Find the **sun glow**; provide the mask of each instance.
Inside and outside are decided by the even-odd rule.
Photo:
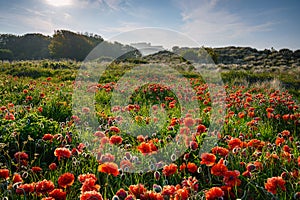
[[[46,3],[52,6],[59,7],[64,6],[68,6],[72,4],[72,0],[46,0]]]

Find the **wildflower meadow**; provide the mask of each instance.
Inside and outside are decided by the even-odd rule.
[[[43,61],[1,62],[0,87],[0,199],[26,200],[31,199],[56,200],[74,199],[87,200],[130,200],[139,199],[143,200],[232,199],[276,199],[281,200],[300,199],[300,144],[299,139],[300,113],[297,98],[283,87],[274,87],[266,82],[237,84],[225,80],[224,85],[218,86],[214,83],[207,83],[198,72],[181,71],[179,79],[174,80],[171,72],[166,73],[159,79],[160,71],[152,77],[144,76],[142,72],[132,81],[132,77],[125,79],[125,75],[140,65],[132,63],[113,63],[106,67],[101,77],[96,84],[85,84],[80,81],[92,79],[93,74],[82,74],[83,79],[76,79],[81,64],[74,61]],[[81,93],[74,95],[76,89],[80,89]],[[226,74],[220,75],[224,78]]]

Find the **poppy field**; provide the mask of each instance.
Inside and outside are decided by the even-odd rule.
[[[137,64],[111,64],[106,70],[97,84],[84,85],[76,78],[80,63],[69,61],[37,61],[23,62],[1,63],[0,90],[0,199],[32,199],[55,200],[75,199],[86,200],[130,200],[139,199],[143,200],[230,199],[300,199],[300,143],[299,139],[300,109],[296,99],[287,89],[272,87],[268,84],[232,84],[225,82],[219,89],[216,85],[206,83],[197,72],[182,72],[181,81],[174,81],[168,72],[163,77],[169,85],[157,83],[157,78],[148,78],[151,83],[140,85],[146,78],[139,74],[132,89],[127,79],[122,79],[126,73],[135,68]],[[74,97],[74,87],[92,96],[94,107],[80,106],[90,99],[83,95]],[[123,94],[129,96],[128,101],[120,102]],[[217,114],[217,119],[213,121],[213,113]],[[83,74],[89,78],[93,74]]]

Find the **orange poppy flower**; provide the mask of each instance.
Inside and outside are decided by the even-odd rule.
[[[187,167],[185,163],[182,163],[179,168],[181,170],[179,171],[184,171],[186,168]]]
[[[229,152],[229,150],[223,147],[219,147],[217,146],[212,148],[212,153],[216,155],[217,154],[221,156],[226,156]]]
[[[144,186],[145,185],[139,184],[135,185],[130,185],[129,188],[129,193],[133,195],[137,198],[140,198],[140,195],[145,193],[147,190]]]
[[[144,154],[148,154],[152,152],[150,144],[145,142],[142,142],[137,148],[140,152]]]
[[[175,186],[171,185],[165,185],[163,188],[162,195],[165,195],[170,196],[175,194],[176,190]]]
[[[205,192],[205,194],[206,200],[214,200],[220,198],[221,198],[225,195],[224,194],[223,190],[219,187],[212,187],[212,188]]]
[[[265,188],[267,191],[272,193],[275,194],[277,193],[277,189],[280,188],[281,188],[282,191],[285,191],[286,190],[285,186],[285,182],[282,177],[272,177],[267,179],[267,183],[265,183]]]
[[[20,174],[16,173],[15,173],[12,179],[13,183],[22,182],[23,182],[23,180]]]
[[[284,138],[278,137],[277,137],[275,141],[275,143],[278,147],[279,146],[286,140]]]
[[[201,156],[201,160],[200,164],[205,164],[207,166],[212,166],[214,165],[216,160],[216,156],[214,154],[208,153],[202,153]]]
[[[93,180],[97,181],[97,179],[95,175],[93,174],[88,174],[90,173],[86,174],[82,174],[78,176],[78,178],[79,182],[83,183],[86,181],[84,180],[91,179],[95,179]]]
[[[241,147],[242,143],[242,141],[238,138],[231,138],[233,139],[229,140],[228,146],[230,150],[234,149],[236,147]]]
[[[58,183],[60,187],[65,188],[72,185],[74,182],[75,178],[73,174],[68,172],[63,174],[58,178]]]
[[[225,174],[228,170],[228,169],[223,163],[224,159],[223,161],[223,158],[221,158],[220,161],[211,168],[211,174],[215,175],[216,176],[224,176]]]
[[[176,190],[175,196],[174,200],[187,200],[189,196],[189,190],[187,188],[184,188]]]
[[[106,162],[106,163],[99,165],[98,170],[100,172],[114,175],[115,176],[119,175],[118,165],[112,162]]]
[[[195,173],[196,172],[198,168],[196,164],[194,163],[189,162],[187,166],[188,171],[192,173]]]
[[[68,149],[64,147],[60,148],[56,148],[54,152],[54,154],[58,159],[59,161],[61,157],[64,158],[70,158],[72,154],[72,152]]]
[[[232,171],[229,171],[225,172],[224,178],[223,179],[223,183],[224,181],[225,185],[233,187],[235,186],[239,186],[241,184],[241,180],[238,179],[238,177],[240,174],[240,172],[236,170]]]
[[[173,163],[172,163],[169,165],[164,166],[162,171],[165,176],[170,176],[176,173],[177,171],[177,165]]]

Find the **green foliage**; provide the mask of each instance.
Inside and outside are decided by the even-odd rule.
[[[0,49],[0,60],[12,60],[13,58],[13,54],[11,50],[7,49]]]
[[[84,59],[93,48],[98,44],[104,40],[100,37],[96,38],[92,38],[88,36],[74,33],[70,31],[64,30],[57,30],[53,36],[53,38],[50,43],[49,45],[49,49],[51,57],[57,59],[62,58],[66,58],[78,60],[84,60]]]
[[[35,34],[28,34],[21,36],[17,36],[8,34],[4,34],[0,35],[0,49],[7,49],[11,51],[13,55],[10,56],[14,56],[9,60],[27,60],[40,59],[47,58],[49,57],[48,46],[50,42],[50,37],[42,35],[43,34],[37,34],[33,33]],[[4,60],[1,57],[0,58],[0,59]]]

